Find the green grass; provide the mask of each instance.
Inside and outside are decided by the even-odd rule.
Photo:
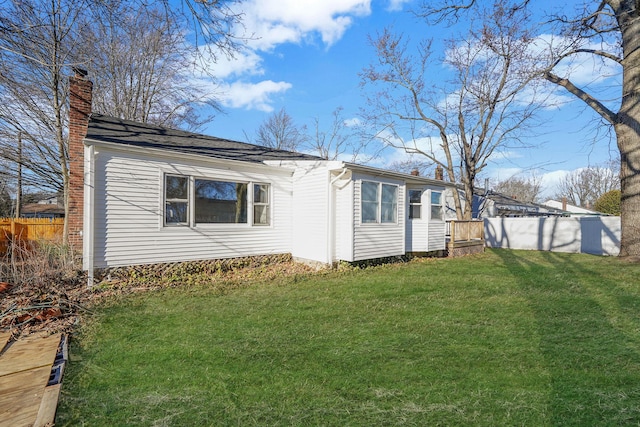
[[[477,256],[454,259],[436,259],[350,271],[340,271],[260,283],[221,294],[202,288],[171,289],[131,296],[98,308],[71,343],[71,361],[65,375],[56,425],[119,426],[288,426],[292,425],[357,426],[519,425],[524,426],[615,426],[640,424],[640,264],[586,255],[496,250]]]

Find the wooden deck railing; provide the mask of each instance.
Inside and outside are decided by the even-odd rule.
[[[465,221],[461,220],[453,220],[451,221],[447,221],[447,226],[446,231],[447,235],[452,242],[479,240],[484,240],[484,220],[469,220]]]
[[[5,255],[8,251],[11,245],[21,245],[21,247],[28,247],[31,243],[39,241],[56,241],[61,239],[64,225],[64,218],[58,218],[51,219],[43,218],[5,218],[0,220],[0,255]]]

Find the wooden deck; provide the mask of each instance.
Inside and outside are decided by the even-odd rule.
[[[48,385],[61,341],[61,334],[44,337],[29,337],[9,343],[10,333],[6,332],[0,332],[0,427],[42,426],[53,425],[61,385],[58,380],[56,384]]]

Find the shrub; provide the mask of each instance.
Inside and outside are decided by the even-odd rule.
[[[612,190],[605,193],[598,198],[595,203],[594,207],[596,211],[603,213],[615,215],[621,215],[621,190]]]

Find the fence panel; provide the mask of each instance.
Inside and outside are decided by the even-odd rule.
[[[5,255],[8,251],[11,244],[20,245],[23,247],[27,247],[34,242],[41,241],[58,241],[62,236],[64,222],[64,218],[56,218],[52,219],[44,218],[4,218],[0,220],[0,255]]]
[[[483,221],[479,220],[463,221],[465,220],[452,220],[447,222],[447,234],[452,241],[463,241],[480,240],[484,238]]]
[[[560,217],[556,218],[494,218],[484,219],[486,247],[566,252],[585,253],[600,255],[618,255],[620,246],[621,226],[619,217]]]

